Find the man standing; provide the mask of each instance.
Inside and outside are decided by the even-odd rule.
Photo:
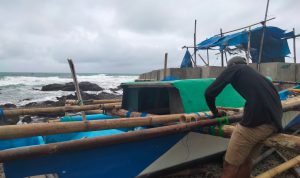
[[[215,99],[218,95],[225,87],[227,84],[231,84],[234,88],[246,101],[244,109],[243,119],[236,127],[230,139],[225,158],[222,178],[246,178],[250,177],[252,166],[252,161],[258,154],[261,146],[260,142],[264,140],[274,133],[282,130],[282,126],[281,122],[282,116],[282,107],[280,99],[276,90],[272,83],[266,78],[247,65],[245,59],[241,57],[234,57],[227,62],[227,67],[220,75],[207,89],[205,93],[206,101],[215,118],[222,116],[222,112],[218,111],[215,105]]]

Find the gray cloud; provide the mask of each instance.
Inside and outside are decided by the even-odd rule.
[[[51,72],[68,72],[67,58],[73,58],[78,72],[104,72],[139,73],[158,68],[162,68],[164,53],[169,52],[169,67],[178,67],[184,54],[184,50],[179,49],[184,45],[191,45],[193,38],[193,27],[194,19],[198,20],[197,42],[218,33],[221,27],[225,31],[259,21],[263,19],[266,2],[259,0],[204,0],[200,1],[194,0],[163,0],[159,1],[143,0],[128,0],[124,1],[118,0],[105,1],[93,0],[84,1],[74,0],[60,0],[40,1],[36,0],[18,1],[2,1],[0,8],[0,71]],[[284,29],[290,30],[294,27],[300,30],[300,25],[297,21],[299,1],[295,0],[271,0],[269,12],[269,17],[276,16],[276,20],[272,21],[268,24],[278,26]],[[211,54],[211,58],[218,59],[217,55]],[[214,60],[214,64],[219,64],[220,60]]]

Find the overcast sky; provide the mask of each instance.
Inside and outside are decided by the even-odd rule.
[[[185,45],[193,45],[194,19],[198,20],[197,33],[197,43],[218,33],[220,28],[226,31],[261,21],[264,17],[266,0],[142,0],[50,0],[46,1],[36,0],[0,0],[0,72],[70,72],[66,58],[72,58],[78,72],[119,73],[141,73],[163,67],[164,52],[169,52],[168,67],[179,67],[185,51],[180,48]],[[277,17],[267,25],[277,26],[286,30],[296,29],[296,34],[300,33],[299,10],[300,0],[270,0],[269,12],[268,17]],[[211,54],[211,58],[217,66],[220,62],[220,56]],[[297,39],[298,45],[297,49],[300,62],[300,43]],[[286,60],[291,61],[291,57]]]

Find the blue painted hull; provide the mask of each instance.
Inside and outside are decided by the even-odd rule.
[[[110,177],[114,178],[119,177],[135,177],[144,169],[179,141],[185,134],[181,133],[182,134],[177,134],[135,142],[113,145],[89,150],[85,150],[73,152],[72,151],[61,154],[52,155],[6,162],[4,164],[4,168],[7,178],[16,178],[36,175],[51,174],[56,173],[60,178],[63,177]]]

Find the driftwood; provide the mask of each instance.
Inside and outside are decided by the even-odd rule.
[[[258,178],[271,178],[297,165],[298,164],[300,164],[300,155],[280,165],[265,172],[255,177]]]
[[[122,107],[118,104],[120,103],[109,103],[107,104],[88,105],[80,106],[70,106],[54,107],[40,108],[36,108],[16,109],[4,109],[3,111],[4,115],[6,118],[19,116],[22,115],[32,115],[41,114],[58,113],[62,113],[74,111],[75,112],[91,110],[104,109],[109,109],[118,108]]]

